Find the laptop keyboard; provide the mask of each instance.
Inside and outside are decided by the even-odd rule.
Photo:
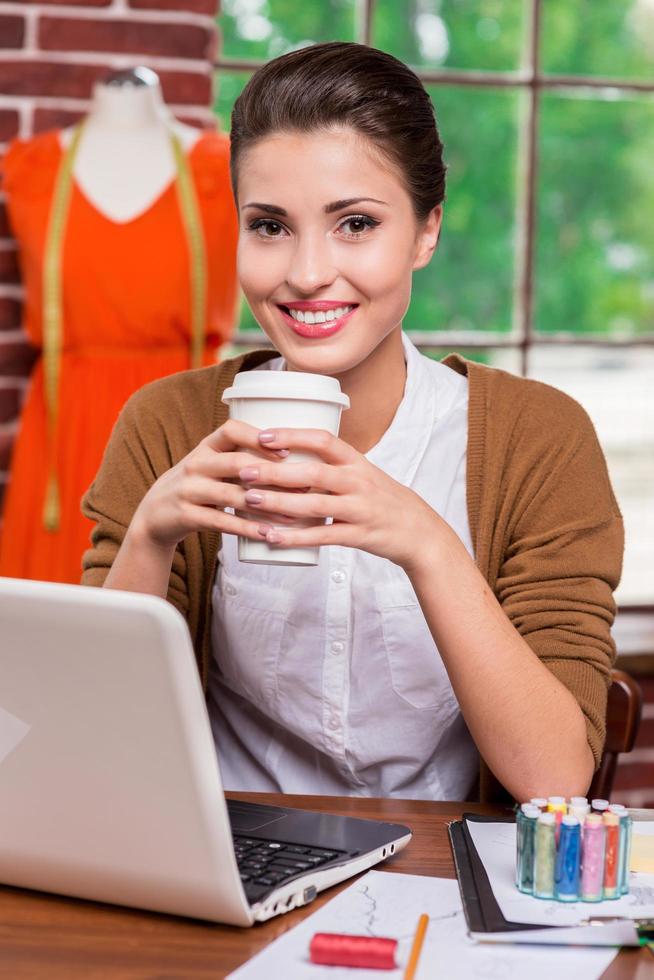
[[[247,898],[251,902],[257,901],[265,894],[295,877],[347,855],[345,851],[316,848],[292,843],[283,843],[250,837],[234,836],[234,846],[237,863]]]

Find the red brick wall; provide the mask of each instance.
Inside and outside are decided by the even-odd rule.
[[[0,2],[0,157],[13,136],[27,137],[42,130],[71,124],[87,111],[93,83],[109,70],[144,64],[156,71],[161,80],[165,99],[175,114],[186,122],[200,126],[212,125],[212,80],[217,38],[215,22],[219,0],[41,0],[37,2]],[[19,410],[33,356],[20,327],[22,293],[16,249],[7,221],[4,199],[0,193],[0,513]]]

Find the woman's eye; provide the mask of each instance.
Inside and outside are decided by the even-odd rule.
[[[261,238],[270,238],[281,237],[284,230],[283,226],[279,223],[271,219],[257,219],[249,224],[249,229],[256,232]]]
[[[338,228],[345,230],[345,237],[355,238],[359,237],[368,230],[377,226],[380,222],[368,216],[362,215],[354,215],[345,219]]]

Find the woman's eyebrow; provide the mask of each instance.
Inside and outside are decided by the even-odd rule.
[[[280,216],[287,216],[287,211],[280,207],[274,205],[255,202],[250,202],[242,206],[245,208],[255,208],[264,211],[264,212]]]
[[[333,202],[325,206],[324,210],[327,214],[347,208],[355,204],[363,202],[371,202],[387,206],[387,203],[376,199],[365,197],[356,197],[354,198],[344,199]]]
[[[324,211],[328,214],[339,211],[358,203],[365,202],[370,202],[387,206],[387,203],[376,199],[364,197],[356,197],[354,198],[344,199],[332,202],[324,207]],[[278,216],[287,217],[287,212],[285,209],[275,205],[256,202],[249,202],[243,205],[243,208],[255,208],[274,215]]]

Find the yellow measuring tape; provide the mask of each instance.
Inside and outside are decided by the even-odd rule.
[[[83,130],[83,123],[75,127],[71,141],[63,157],[56,179],[46,238],[43,275],[43,356],[48,445],[48,472],[43,513],[43,524],[46,530],[56,532],[60,525],[60,509],[59,486],[56,468],[56,440],[58,420],[58,399],[63,328],[62,289],[62,268],[63,246],[73,183],[73,169]],[[176,171],[176,188],[189,255],[191,294],[191,367],[201,367],[205,343],[205,328],[207,301],[207,267],[206,248],[197,196],[184,150],[177,135],[171,131],[170,135]]]

